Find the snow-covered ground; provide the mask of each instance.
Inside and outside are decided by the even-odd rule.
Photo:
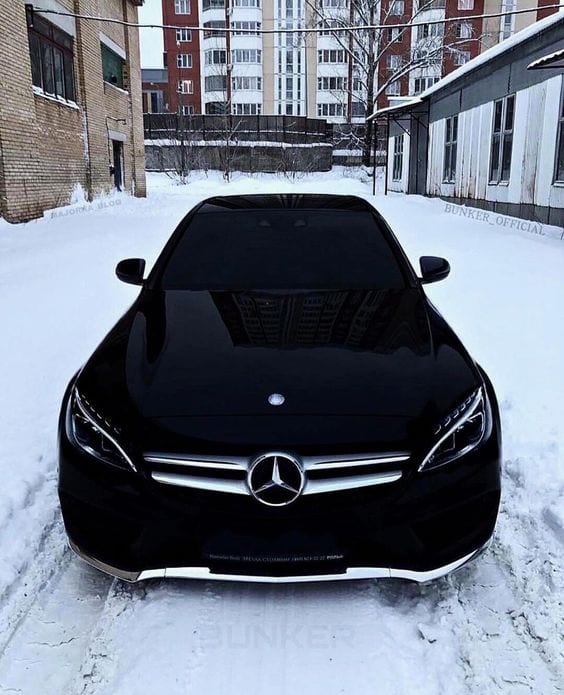
[[[152,175],[146,201],[120,195],[57,210],[38,221],[14,227],[0,220],[0,471],[0,692],[30,695],[142,695],[146,693],[248,695],[261,693],[445,695],[498,693],[548,695],[564,691],[564,574],[562,564],[564,537],[564,242],[513,228],[450,214],[442,201],[396,195],[371,197],[371,185],[340,170],[292,181],[274,176],[239,177],[227,184],[216,174],[194,178],[185,186],[176,186],[163,175]],[[136,294],[136,289],[118,282],[113,273],[117,260],[133,255],[153,260],[177,222],[195,202],[210,195],[245,191],[347,192],[371,199],[389,221],[414,264],[422,253],[448,257],[453,269],[447,281],[428,287],[428,293],[493,380],[501,403],[504,435],[504,483],[502,509],[494,545],[476,564],[426,587],[393,581],[278,586],[169,581],[126,586],[84,565],[67,551],[56,499],[56,420],[64,386]]]

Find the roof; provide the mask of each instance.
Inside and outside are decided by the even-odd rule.
[[[141,71],[141,76],[142,82],[165,83],[168,81],[168,73],[167,69],[157,68],[143,68]]]
[[[543,57],[534,61],[529,65],[528,64],[528,69],[533,69],[550,68],[555,69],[560,68],[564,68],[564,49],[563,49]]]
[[[558,12],[532,24],[490,48],[450,73],[418,95],[418,100],[422,101],[471,72],[536,36],[552,26],[564,22],[564,12]],[[382,114],[387,109],[381,109],[374,112],[369,118],[369,120]],[[393,107],[395,111],[409,104]]]
[[[418,103],[422,101],[420,97],[413,97],[402,102],[398,103],[392,105],[375,111],[367,120],[371,120],[377,117],[399,111],[403,110],[405,108],[413,106]]]

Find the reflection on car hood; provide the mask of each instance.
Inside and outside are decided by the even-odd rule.
[[[276,415],[418,417],[425,413],[432,418],[449,408],[478,382],[477,370],[456,337],[418,289],[401,290],[208,292],[204,291],[146,292],[103,343],[88,364],[83,378],[99,391],[109,391],[101,397],[107,402],[126,396],[129,406],[145,418]],[[266,400],[271,393],[284,394],[285,403],[275,408]]]

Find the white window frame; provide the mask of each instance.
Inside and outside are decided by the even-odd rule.
[[[403,165],[403,156],[404,138],[404,134],[394,135],[393,141],[392,162],[392,181],[402,181]]]
[[[182,15],[191,14],[191,0],[175,0],[174,6],[175,14],[178,15]]]
[[[177,68],[182,69],[189,69],[193,67],[193,59],[191,53],[178,53],[177,56]]]
[[[516,100],[515,94],[511,94],[497,100],[493,103],[492,126],[490,145],[490,151],[489,174],[488,181],[489,185],[508,184],[510,180],[512,162]],[[508,139],[509,141],[509,172],[506,178],[504,175],[503,170],[503,164],[505,157]],[[500,127],[496,130],[496,106],[501,103]],[[511,123],[508,124],[507,119],[508,103],[512,100],[512,112]],[[494,164],[497,164],[495,176],[494,173]],[[497,154],[494,153],[497,148]]]
[[[192,31],[189,29],[176,29],[176,44],[181,43],[192,42]]]

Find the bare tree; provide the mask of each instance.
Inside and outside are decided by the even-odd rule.
[[[306,0],[314,26],[327,29],[333,38],[336,46],[346,54],[348,69],[345,87],[333,92],[342,102],[350,119],[354,104],[360,104],[360,110],[367,114],[371,112],[381,94],[394,92],[401,80],[419,70],[428,69],[441,76],[445,57],[449,54],[463,58],[465,52],[473,42],[482,42],[484,35],[475,35],[472,25],[461,18],[460,23],[415,25],[423,21],[423,13],[427,10],[444,7],[445,0],[422,0],[413,3],[412,13],[407,20],[392,14],[394,10],[394,0],[384,6],[381,0],[351,0],[346,9],[335,7],[339,2],[330,3],[332,7],[316,0]],[[363,152],[363,164],[369,166],[374,136],[374,123],[368,120],[365,125],[362,140],[359,144]],[[368,28],[388,24],[390,28]],[[360,27],[351,31],[345,27]],[[406,25],[401,27],[392,26],[400,23]]]

